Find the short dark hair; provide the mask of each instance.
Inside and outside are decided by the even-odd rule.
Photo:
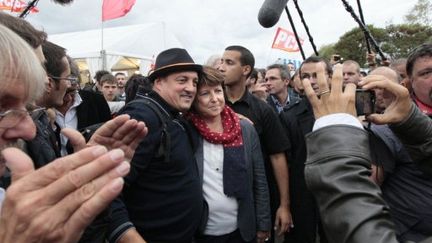
[[[249,76],[249,78],[252,78],[256,80],[258,79],[258,72],[257,68],[254,68],[251,72]]]
[[[98,71],[97,71],[94,77],[95,78],[97,83],[100,83],[101,79],[101,77],[107,74],[109,74],[111,73],[105,70],[100,70]]]
[[[140,74],[133,74],[128,80],[125,85],[125,92],[126,98],[125,103],[129,103],[130,101],[134,100],[138,91],[143,91],[141,92],[147,93],[151,91],[152,89],[152,82],[146,77]]]
[[[43,44],[47,38],[47,34],[43,31],[38,30],[32,26],[29,22],[21,18],[15,17],[0,11],[0,23],[2,24],[14,32],[26,41],[31,47],[36,48]]]
[[[218,70],[210,66],[203,66],[203,72],[202,76],[199,80],[197,85],[197,89],[204,85],[212,86],[223,85],[224,78],[221,72]]]
[[[68,68],[64,62],[62,60],[65,56],[66,58],[66,53],[65,48],[59,46],[51,42],[47,41],[42,44],[42,48],[44,55],[46,59],[45,65],[48,76],[60,77],[63,72]],[[56,81],[60,81],[58,79],[54,78],[52,78]]]
[[[288,70],[286,65],[276,64],[272,64],[267,67],[267,70],[274,69],[279,69],[282,81],[283,80],[288,79],[288,80],[291,79],[290,74]]]
[[[254,68],[255,62],[255,60],[253,54],[246,48],[242,46],[234,45],[233,46],[229,46],[224,50],[229,51],[236,51],[240,52],[240,62],[242,66],[248,65],[251,67],[251,71],[248,75],[249,78],[250,74]]]
[[[110,73],[103,75],[100,79],[100,81],[99,83],[102,87],[104,83],[115,84],[117,85],[117,79],[111,74]]]
[[[115,74],[115,78],[116,77],[120,75],[126,76],[125,73],[121,72],[119,72]]]
[[[417,46],[413,51],[412,50],[408,56],[406,65],[406,69],[408,77],[412,77],[414,65],[417,59],[425,57],[432,57],[432,44],[423,44],[419,46]]]
[[[306,63],[316,63],[323,62],[325,65],[326,71],[330,78],[332,76],[333,72],[333,71],[332,67],[330,63],[327,59],[317,56],[311,56],[304,60],[300,66],[300,77],[301,75],[301,70],[302,66]]]
[[[78,83],[81,83],[81,79],[79,66],[78,65],[74,59],[67,55],[66,56],[68,60],[72,76],[77,78],[78,79]]]

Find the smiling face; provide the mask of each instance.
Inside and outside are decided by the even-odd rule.
[[[221,85],[212,86],[206,85],[202,85],[198,90],[196,99],[194,103],[194,107],[198,114],[204,119],[211,119],[219,116],[224,108],[225,104],[224,94],[223,89]]]
[[[164,77],[158,77],[154,82],[153,90],[159,94],[168,104],[177,110],[184,112],[189,110],[194,100],[197,89],[198,76],[197,72],[193,71],[185,71],[183,72],[178,72],[172,73]]]

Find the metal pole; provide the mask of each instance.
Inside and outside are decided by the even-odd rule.
[[[102,70],[106,70],[106,53],[104,49],[104,24],[103,17],[102,15],[101,18],[101,52],[100,50],[102,65]],[[102,5],[101,14],[103,15],[103,2]]]
[[[27,6],[24,10],[19,16],[19,18],[25,18],[29,13],[32,8],[36,6],[39,0],[32,0]]]
[[[319,54],[315,45],[314,42],[312,35],[310,34],[308,26],[305,21],[303,15],[303,13],[298,4],[297,0],[294,0],[294,3],[300,17],[306,31],[309,38],[309,40],[313,48],[314,52],[316,56],[319,56]]]
[[[350,6],[346,0],[342,0],[343,3],[346,9],[351,15],[354,19],[359,25],[360,28],[368,39],[369,39],[374,47],[376,52],[381,56],[382,60],[387,60],[381,49],[374,38],[373,37],[367,27],[368,26],[365,26],[354,12],[353,8]]]
[[[303,59],[304,60],[306,59],[301,43],[298,35],[294,24],[292,19],[291,15],[287,6],[285,6],[285,10],[287,14],[289,21],[294,33],[296,40],[297,43]]]
[[[362,9],[360,0],[357,0],[357,2],[360,18],[363,24],[366,25],[365,22]],[[370,54],[372,53],[371,50],[370,44],[368,39],[366,35],[365,38],[365,39],[368,53]]]

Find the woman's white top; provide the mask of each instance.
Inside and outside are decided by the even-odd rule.
[[[209,215],[207,224],[204,233],[206,235],[212,235],[217,236],[231,233],[237,229],[237,223],[238,203],[236,199],[228,197],[224,194],[223,187],[223,170],[224,150],[223,145],[210,143],[204,139],[203,144],[204,163],[203,164],[203,188],[204,196],[209,206]]]

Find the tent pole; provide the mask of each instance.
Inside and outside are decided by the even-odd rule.
[[[103,17],[102,15],[101,17],[101,49],[100,53],[101,55],[102,65],[101,70],[106,70],[106,54],[104,48],[104,41],[103,43],[104,37],[104,33],[103,28],[104,30],[104,24]],[[102,5],[102,9],[101,14],[103,15],[103,2]]]

